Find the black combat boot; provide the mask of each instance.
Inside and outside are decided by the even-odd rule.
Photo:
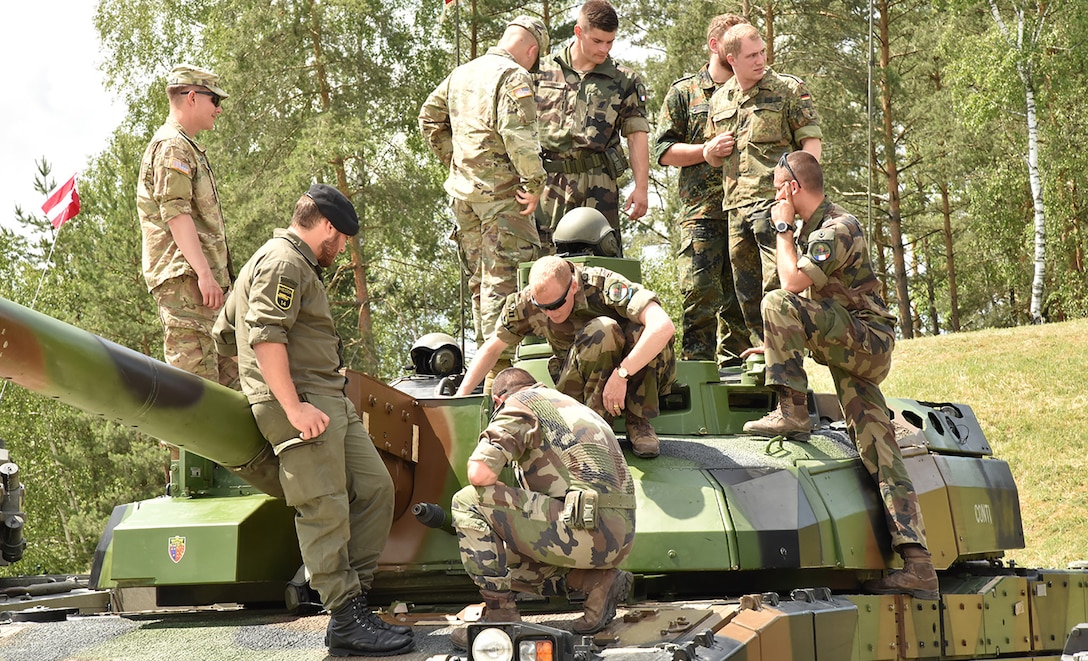
[[[394,628],[402,630],[407,627],[387,624],[370,611],[364,595],[359,594],[331,612],[325,642],[331,656],[386,656],[406,653],[413,648],[412,636],[394,632]]]

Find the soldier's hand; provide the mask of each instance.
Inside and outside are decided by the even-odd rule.
[[[637,220],[643,216],[648,211],[648,195],[646,191],[641,191],[636,188],[627,199],[623,209],[627,213],[630,220]]]
[[[533,214],[538,204],[540,195],[531,194],[519,188],[515,191],[515,195],[518,202],[524,206],[524,209],[519,214],[523,216],[529,216]]]
[[[206,276],[198,277],[198,286],[202,295],[204,306],[214,310],[218,310],[223,305],[224,299],[223,289],[209,272]]]
[[[747,358],[752,355],[759,355],[764,354],[764,346],[758,346],[756,347],[752,347],[744,350],[740,356],[741,359],[743,360]]]
[[[618,416],[624,407],[627,391],[627,381],[619,377],[615,370],[613,370],[606,382],[604,390],[602,394],[602,404],[606,411],[614,416]]]
[[[299,436],[305,441],[319,436],[327,429],[329,422],[329,417],[322,411],[308,402],[300,402],[299,407],[290,411],[285,411],[291,424],[300,432]]]

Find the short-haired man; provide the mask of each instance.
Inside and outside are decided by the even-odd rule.
[[[606,0],[589,0],[580,9],[574,29],[574,38],[566,48],[541,60],[539,73],[535,76],[541,146],[548,178],[537,215],[543,242],[551,246],[551,234],[560,219],[571,209],[584,206],[596,207],[607,217],[612,228],[619,228],[619,196],[617,180],[629,166],[620,139],[621,135],[627,138],[635,187],[623,207],[632,221],[641,218],[648,208],[649,146],[644,83],[633,70],[615,63],[610,56],[619,23],[615,9]]]
[[[604,628],[614,617],[617,604],[628,596],[632,574],[616,568],[630,553],[635,531],[634,482],[610,425],[593,411],[566,395],[537,383],[527,371],[510,367],[496,377],[492,394],[495,412],[467,464],[468,485],[455,494],[452,501],[453,524],[457,531],[462,562],[485,599],[484,621],[505,622],[520,620],[514,593],[525,592],[546,596],[566,596],[571,589],[585,594],[584,615],[571,624],[577,634],[592,634]],[[508,485],[497,480],[504,467],[517,466],[518,485]],[[455,646],[467,649],[467,628],[456,629],[450,637]]]
[[[719,43],[719,55],[734,70],[734,77],[719,89],[711,99],[706,142],[703,147],[705,160],[714,167],[723,166],[724,208],[729,214],[729,249],[735,289],[753,344],[758,346],[764,335],[759,303],[764,294],[778,287],[775,257],[775,232],[770,223],[769,209],[774,203],[773,171],[775,163],[782,153],[802,149],[820,160],[822,132],[811,96],[803,82],[795,77],[777,73],[766,66],[766,47],[758,30],[750,24],[739,24],[727,30]]]
[[[734,14],[723,14],[712,18],[707,31],[708,63],[697,73],[686,76],[674,82],[666,94],[658,117],[654,151],[659,165],[679,166],[678,193],[681,204],[680,227],[680,251],[677,256],[680,289],[683,297],[683,315],[682,358],[686,360],[716,361],[722,366],[737,364],[742,353],[752,345],[735,293],[729,256],[728,213],[723,210],[723,191],[720,171],[706,163],[703,151],[710,100],[716,90],[733,77],[732,68],[720,57],[718,43],[726,30],[747,20]],[[726,132],[718,139],[732,141],[732,134]]]
[[[366,598],[392,523],[394,499],[393,482],[344,388],[342,344],[332,316],[322,276],[360,226],[351,202],[334,187],[316,183],[297,202],[289,229],[279,229],[245,264],[215,326],[216,347],[226,355],[238,355],[242,388],[249,401],[256,424],[273,449],[286,503],[296,509],[295,525],[303,561],[310,574],[310,583],[331,615],[325,641],[332,656],[379,656],[404,653],[412,648],[411,628],[385,623],[369,609]]]
[[[450,170],[444,187],[451,197],[457,228],[455,235],[469,279],[477,345],[493,333],[505,297],[517,289],[517,264],[537,259],[540,245],[534,214],[545,180],[537,132],[537,109],[529,70],[536,70],[539,58],[548,52],[549,38],[547,29],[539,17],[519,16],[510,22],[497,45],[481,56],[457,68],[428,96],[419,113],[419,126],[431,149]]]
[[[777,267],[782,288],[771,292],[761,302],[765,330],[762,350],[766,359],[766,382],[778,392],[778,408],[762,419],[744,424],[744,431],[769,436],[807,436],[810,426],[806,403],[807,377],[803,364],[806,352],[830,369],[846,421],[864,465],[878,486],[893,547],[904,559],[904,569],[864,584],[867,590],[878,593],[906,593],[922,599],[938,599],[938,582],[926,544],[925,529],[915,490],[904,464],[880,385],[890,370],[896,322],[879,294],[881,284],[871,268],[860,221],[824,196],[823,174],[817,160],[805,151],[783,155],[774,171],[777,204],[771,210],[777,241]],[[800,230],[794,228],[797,215],[803,220]],[[804,252],[798,258],[798,243]]]
[[[178,64],[167,77],[166,90],[169,102],[169,117],[152,138],[143,155],[137,187],[137,207],[142,233],[142,268],[147,287],[157,303],[164,332],[164,358],[168,364],[231,387],[237,387],[238,369],[233,360],[217,355],[211,332],[232,278],[224,221],[213,173],[204,147],[195,140],[199,133],[213,129],[227,95],[215,73],[187,64]]]
[[[513,347],[530,334],[546,338],[555,352],[548,368],[558,390],[587,405],[609,422],[624,412],[627,436],[637,457],[656,457],[660,448],[655,430],[648,420],[660,413],[660,396],[669,392],[675,377],[676,362],[672,346],[675,327],[653,292],[609,270],[597,267],[585,268],[553,255],[539,258],[530,271],[528,287],[508,297],[493,336],[480,347],[464,377],[457,395],[470,394],[509,346]]]

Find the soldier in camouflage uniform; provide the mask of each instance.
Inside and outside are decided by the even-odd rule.
[[[720,172],[706,163],[702,150],[710,99],[718,88],[733,76],[732,70],[718,55],[718,41],[728,28],[746,21],[741,16],[723,14],[712,19],[707,34],[709,61],[699,72],[677,80],[667,92],[658,117],[654,151],[658,164],[680,167],[678,195],[682,204],[680,224],[680,250],[677,256],[680,289],[683,296],[683,324],[682,357],[686,360],[716,361],[722,366],[739,364],[739,356],[752,345],[735,293],[728,249],[728,214],[723,209],[723,191]]]
[[[596,207],[607,217],[612,227],[619,229],[619,199],[617,179],[631,166],[635,187],[623,208],[631,220],[642,218],[648,207],[649,143],[645,103],[646,91],[641,78],[629,68],[616,64],[609,55],[618,25],[616,10],[605,0],[591,0],[582,6],[576,22],[574,39],[565,49],[541,60],[539,74],[535,75],[541,145],[548,178],[536,217],[544,244],[551,246],[551,234],[558,222],[569,210],[584,206]],[[620,141],[621,134],[627,138],[630,155],[629,164]]]
[[[468,485],[454,495],[451,510],[465,569],[480,588],[486,604],[485,621],[520,621],[515,601],[516,591],[547,596],[566,596],[568,588],[586,593],[585,614],[571,626],[576,633],[593,634],[606,626],[614,616],[616,604],[628,595],[632,574],[616,568],[629,554],[635,535],[634,482],[610,425],[593,411],[568,396],[540,384],[525,370],[510,367],[497,375],[492,396],[496,409],[467,465]],[[461,627],[450,637],[456,646],[467,649],[467,630]],[[498,481],[501,470],[512,466],[517,486]]]
[[[706,142],[703,147],[705,160],[713,167],[723,167],[724,208],[729,214],[729,249],[735,289],[753,344],[758,346],[763,336],[760,301],[764,294],[778,287],[774,252],[776,243],[775,233],[769,222],[769,209],[774,204],[773,171],[776,160],[786,151],[803,149],[820,160],[822,134],[812,98],[803,82],[795,77],[777,73],[766,67],[766,49],[758,30],[749,24],[741,24],[727,30],[719,43],[719,55],[733,68],[735,75],[714,94],[710,103]]]
[[[227,97],[214,73],[184,64],[176,66],[168,76],[166,89],[170,104],[170,117],[154,135],[143,155],[137,187],[137,205],[143,237],[142,266],[147,287],[156,300],[164,330],[164,357],[168,364],[231,387],[237,387],[238,371],[234,361],[217,355],[210,333],[232,279],[223,217],[213,174],[203,146],[194,139],[200,132],[211,129],[222,110],[219,103]]]
[[[540,243],[533,215],[545,182],[537,131],[537,112],[529,69],[536,69],[539,56],[548,52],[549,38],[545,25],[540,19],[522,15],[511,21],[498,44],[479,57],[455,69],[428,97],[419,114],[420,129],[432,150],[450,170],[444,187],[450,195],[457,226],[455,236],[469,280],[478,345],[492,334],[506,296],[517,289],[517,264],[532,261],[539,255]]]
[[[880,385],[890,370],[894,338],[894,319],[879,294],[880,284],[870,264],[860,222],[824,196],[822,170],[814,157],[804,151],[785,155],[773,173],[778,203],[772,208],[772,221],[776,227],[778,274],[783,287],[768,294],[761,303],[765,329],[766,382],[779,392],[777,410],[760,420],[745,423],[744,431],[770,436],[807,436],[810,426],[806,402],[808,383],[803,364],[806,348],[817,362],[829,366],[848,427],[864,465],[875,481],[884,501],[892,545],[904,558],[904,569],[865,584],[867,590],[879,593],[906,593],[925,600],[938,598],[938,582],[926,545],[925,527],[914,487],[904,464]],[[798,214],[804,223],[794,239],[794,222]],[[798,243],[805,247],[798,259]]]
[[[624,411],[627,436],[637,457],[656,457],[659,450],[656,433],[649,421],[660,413],[660,395],[668,393],[674,380],[676,363],[672,345],[675,327],[653,292],[605,268],[584,268],[555,256],[544,256],[531,267],[528,287],[508,297],[494,335],[479,349],[458,390],[458,395],[469,395],[506,349],[531,334],[547,338],[554,352],[548,368],[558,390],[582,402],[610,422]]]

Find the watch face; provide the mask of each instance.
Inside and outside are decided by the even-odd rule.
[[[780,233],[788,231],[793,229],[792,224],[782,221],[775,221],[775,227],[776,231]]]

